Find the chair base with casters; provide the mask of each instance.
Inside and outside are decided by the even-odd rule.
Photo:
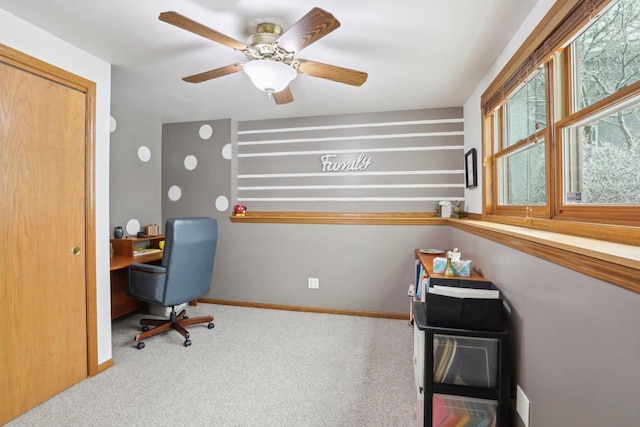
[[[139,321],[143,331],[134,338],[137,343],[137,348],[141,349],[145,347],[143,340],[169,330],[174,329],[181,333],[185,339],[184,346],[187,347],[191,345],[190,334],[186,328],[186,326],[203,323],[208,323],[207,327],[211,330],[215,326],[213,322],[214,318],[212,315],[193,318],[186,317],[186,310],[182,310],[178,315],[175,311],[175,305],[172,308],[169,319],[156,319],[144,318]]]

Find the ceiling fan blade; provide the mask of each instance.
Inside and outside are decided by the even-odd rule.
[[[289,28],[283,35],[278,38],[277,43],[279,47],[289,52],[298,52],[336,29],[340,26],[340,22],[330,13],[322,9],[316,7],[309,12]]]
[[[240,51],[247,49],[247,45],[244,43],[216,31],[199,23],[177,13],[172,11],[160,13],[159,19],[180,28],[196,34],[216,42]]]
[[[284,90],[272,94],[276,104],[279,105],[290,103],[294,101],[292,93],[289,86],[287,86]]]
[[[363,72],[327,64],[300,59],[299,62],[298,71],[304,74],[354,86],[360,86],[366,82],[368,77],[367,73]]]
[[[192,83],[198,83],[220,77],[240,71],[243,67],[243,64],[238,63],[219,68],[183,78],[184,81]]]

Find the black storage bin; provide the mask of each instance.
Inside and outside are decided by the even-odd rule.
[[[491,331],[501,331],[503,328],[503,303],[502,298],[495,299],[473,298],[460,298],[430,293],[426,294],[426,319],[428,324],[450,328]],[[473,288],[478,289],[487,289],[498,290],[492,282],[475,281]]]

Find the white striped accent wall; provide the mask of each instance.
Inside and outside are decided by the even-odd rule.
[[[462,108],[436,109],[247,122],[238,123],[236,199],[253,211],[402,212],[433,212],[439,200],[455,201],[464,199],[464,136]]]

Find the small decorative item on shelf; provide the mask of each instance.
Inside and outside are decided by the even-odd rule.
[[[159,225],[157,224],[151,224],[146,226],[145,231],[146,236],[155,236],[159,235]]]
[[[245,216],[246,211],[246,207],[245,206],[241,204],[237,204],[234,209],[234,212],[235,216]]]
[[[451,217],[451,211],[452,213],[451,206],[451,202],[449,201],[441,201],[439,202],[440,210],[440,216],[444,218],[448,218]]]
[[[124,231],[122,226],[116,226],[114,230],[114,238],[117,239],[122,239],[124,235]]]
[[[444,273],[444,276],[450,277],[455,276],[455,273],[453,269],[452,262],[452,253],[451,251],[447,251],[447,255],[446,259],[447,261]]]
[[[465,216],[463,206],[464,202],[462,201],[456,201],[453,208],[453,214],[450,216],[453,218],[461,218]]]

